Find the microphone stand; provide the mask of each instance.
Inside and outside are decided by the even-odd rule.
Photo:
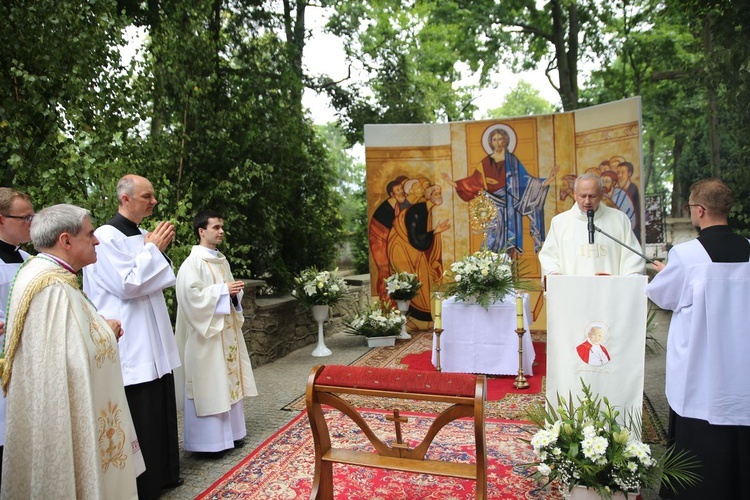
[[[601,233],[622,246],[634,253],[640,256],[647,262],[653,264],[654,260],[647,257],[642,253],[634,249],[623,242],[614,237],[602,230],[598,227],[594,225],[594,229],[598,232]]]

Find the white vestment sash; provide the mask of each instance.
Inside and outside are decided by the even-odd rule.
[[[645,294],[647,276],[577,276],[549,275],[547,279],[547,371],[546,396],[552,404],[556,404],[558,394],[568,400],[572,394],[573,404],[582,396],[581,380],[591,387],[593,393],[608,399],[620,412],[621,419],[627,415],[636,417],[630,428],[639,433],[643,396],[647,298]],[[592,349],[592,342],[586,342],[593,329],[601,333],[600,348]]]

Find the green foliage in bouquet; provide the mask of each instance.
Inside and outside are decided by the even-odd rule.
[[[583,398],[579,397],[577,405],[572,402],[572,395],[567,400],[558,395],[558,404],[553,406],[547,399],[547,408],[543,405],[538,405],[529,411],[529,419],[540,428],[528,442],[533,446],[537,461],[524,465],[535,468],[534,476],[547,484],[557,479],[572,489],[577,484],[594,489],[604,498],[610,498],[614,492],[636,492],[645,487],[658,487],[662,483],[670,489],[692,485],[701,479],[695,470],[699,464],[688,455],[669,448],[660,459],[652,457],[650,447],[642,442],[637,434],[629,428],[631,423],[640,421],[633,418],[625,418],[623,426],[618,422],[619,413],[607,400],[591,393],[591,388],[582,381]]]
[[[388,302],[375,301],[352,320],[346,324],[347,329],[350,333],[367,337],[376,337],[395,336],[399,334],[406,319],[403,315]]]
[[[338,302],[347,291],[347,287],[343,279],[337,276],[337,269],[332,272],[326,271],[319,271],[313,266],[302,271],[300,275],[294,278],[294,286],[291,294],[302,303],[308,306],[321,305],[332,305]]]

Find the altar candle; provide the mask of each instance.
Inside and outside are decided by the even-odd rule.
[[[516,298],[516,303],[517,325],[517,329],[524,329],[523,305],[523,299],[519,294]]]
[[[433,313],[434,329],[441,329],[442,327],[441,313],[442,309],[442,300],[439,296],[433,299]]]

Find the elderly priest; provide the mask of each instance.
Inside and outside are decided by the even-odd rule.
[[[589,173],[581,176],[575,182],[574,195],[576,202],[571,209],[556,216],[552,219],[549,231],[539,255],[539,259],[544,277],[550,274],[579,275],[625,275],[643,273],[646,264],[643,258],[602,234],[594,235],[595,243],[590,243],[589,227],[587,214],[589,210],[593,211],[593,224],[632,248],[639,249],[640,245],[632,230],[630,221],[627,215],[620,211],[601,204],[603,188],[601,178]]]
[[[4,476],[0,493],[1,498],[106,498],[137,499],[136,476],[145,469],[124,390],[117,341],[122,332],[118,321],[103,319],[81,291],[76,273],[84,266],[97,260],[95,247],[98,243],[87,210],[72,205],[54,205],[36,214],[31,225],[32,242],[40,254],[27,260],[16,275],[10,295],[2,385],[7,394],[7,433],[3,464]]]

